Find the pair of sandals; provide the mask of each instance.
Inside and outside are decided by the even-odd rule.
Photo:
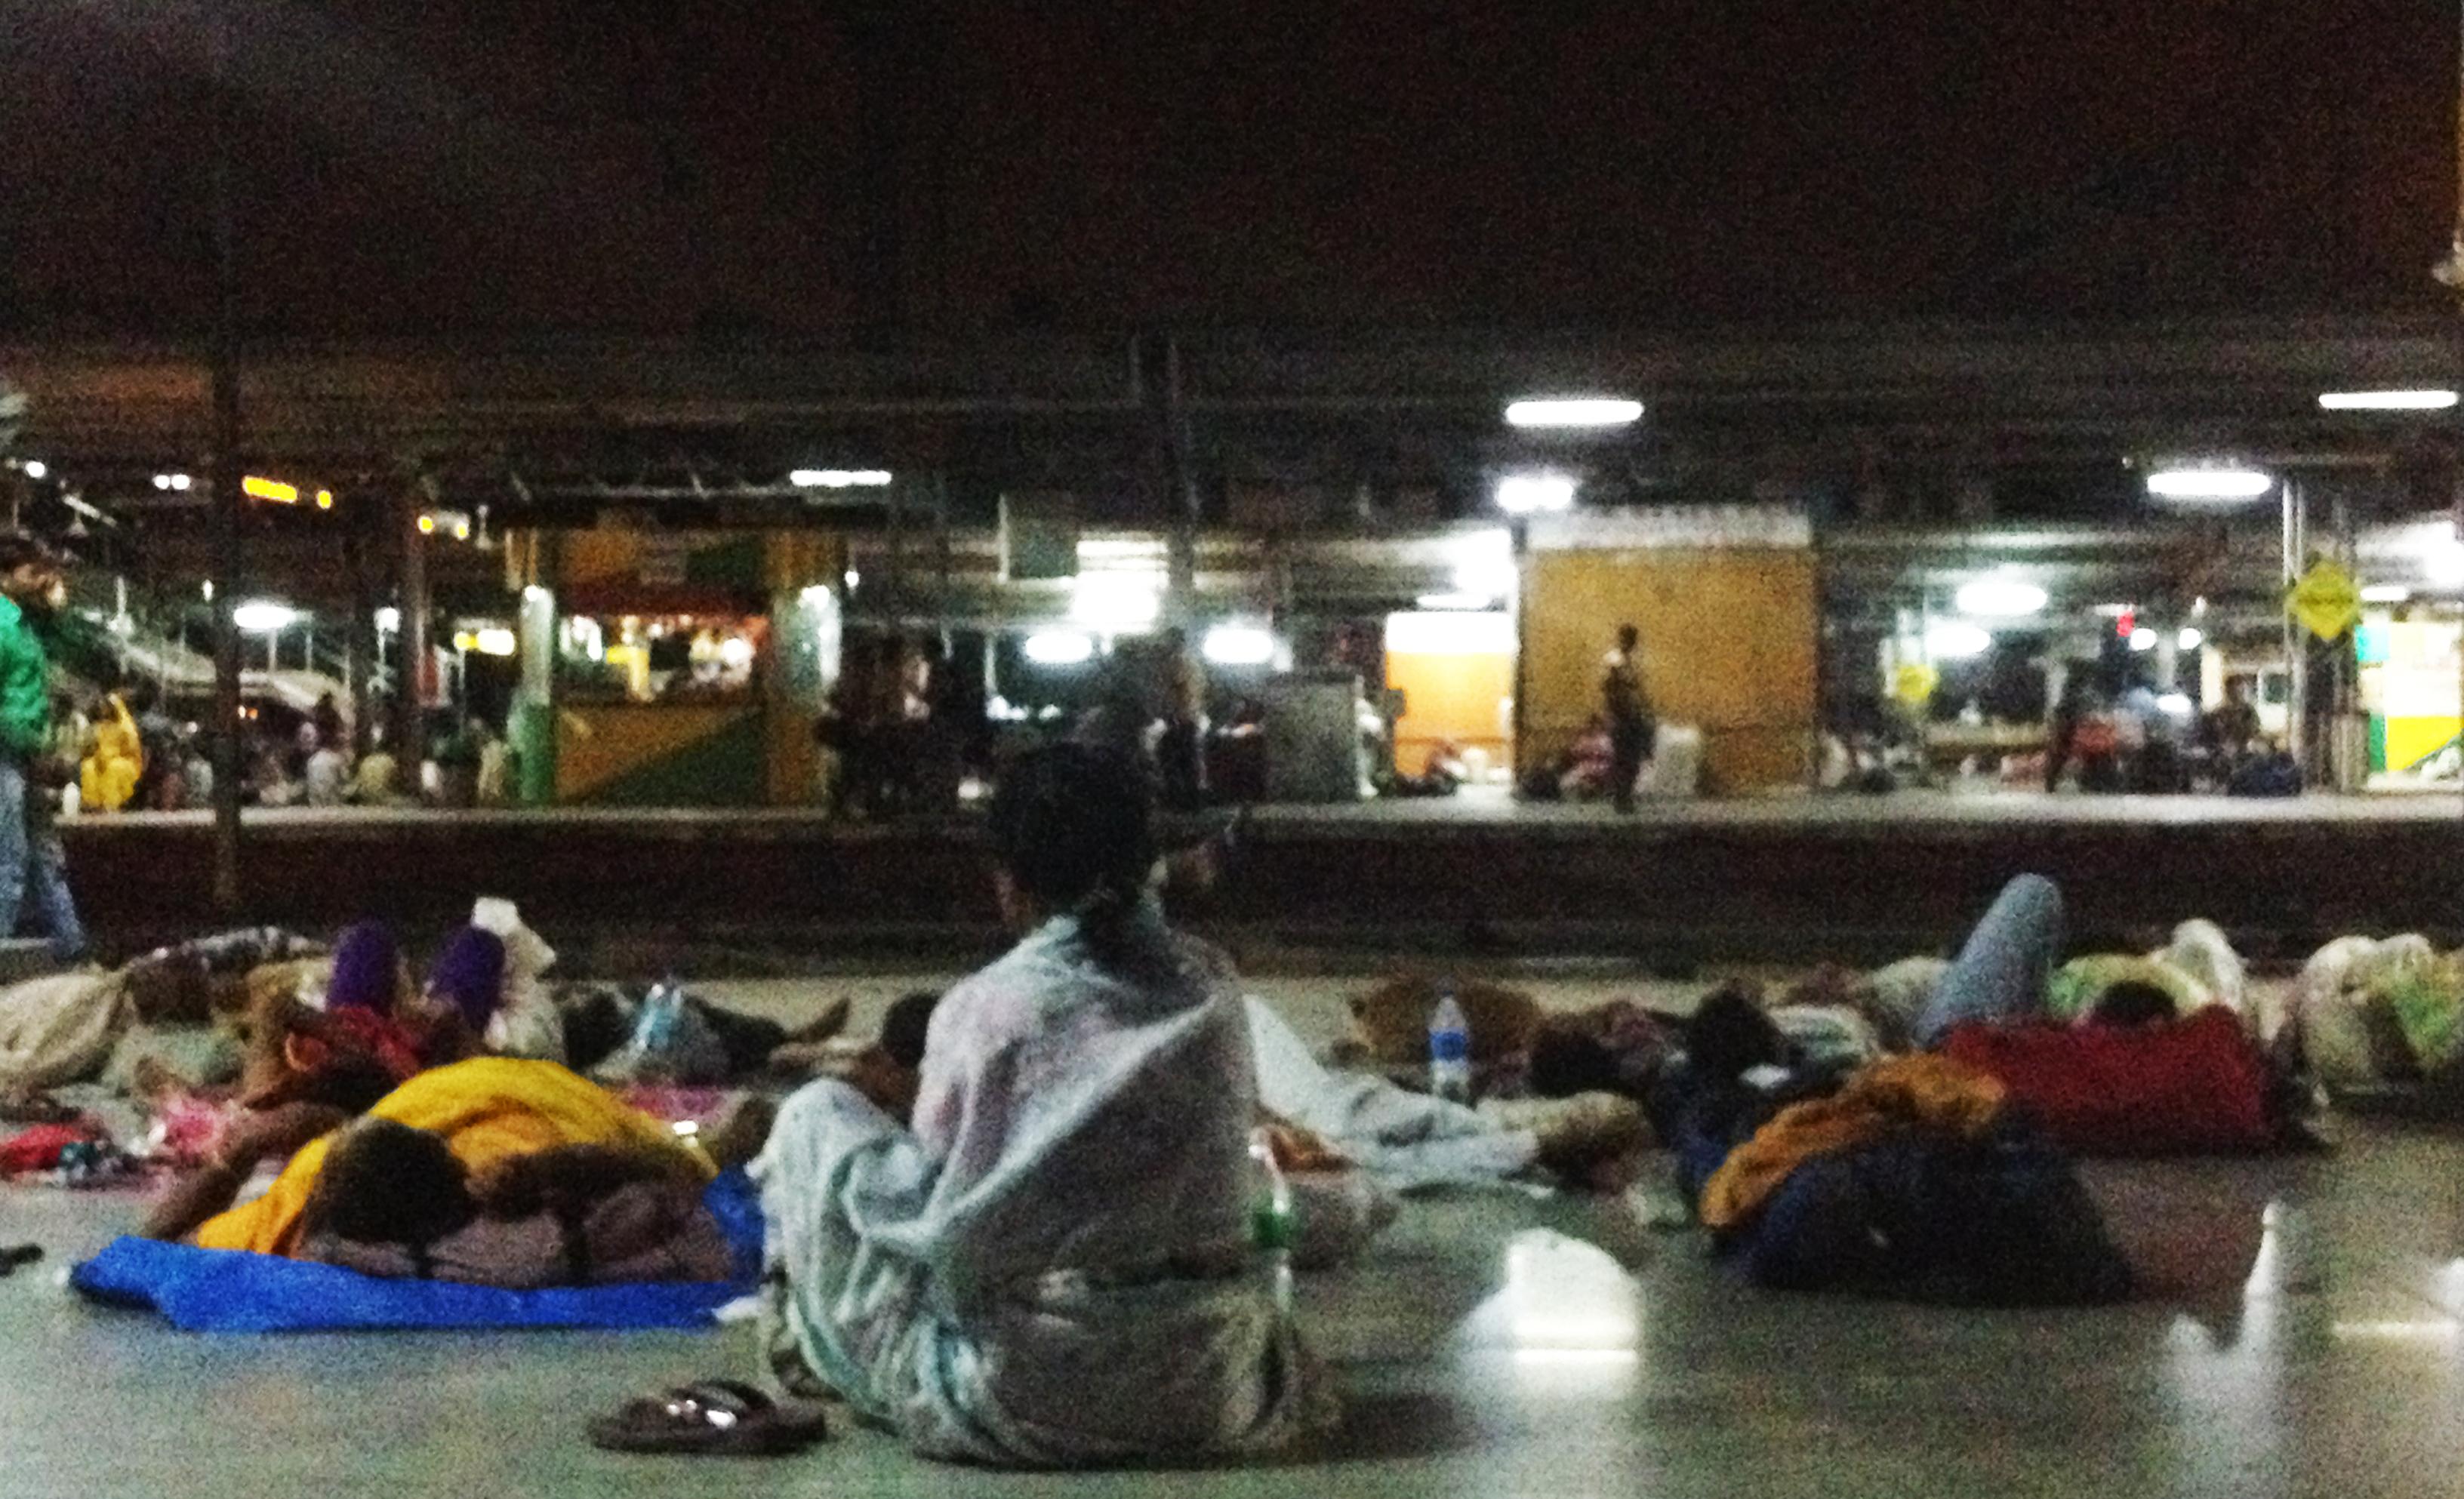
[[[611,1414],[593,1421],[587,1430],[592,1444],[605,1450],[640,1454],[735,1456],[771,1456],[792,1454],[829,1437],[825,1408],[817,1404],[779,1400],[751,1385],[731,1378],[704,1379],[627,1401]]]

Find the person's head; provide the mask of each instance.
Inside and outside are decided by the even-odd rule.
[[[0,593],[24,608],[49,607],[61,573],[53,550],[32,536],[22,532],[0,534]]]
[[[456,931],[441,951],[429,974],[426,992],[429,1000],[451,1006],[474,1037],[483,1032],[501,1003],[506,956],[504,944],[498,935],[474,926],[466,926]]]
[[[351,1242],[424,1246],[469,1224],[477,1214],[465,1169],[439,1135],[385,1119],[364,1118],[344,1129],[332,1142],[300,1215],[302,1235],[325,1234]]]
[[[1756,1067],[1784,1064],[1788,1056],[1788,1043],[1760,1003],[1759,995],[1749,986],[1733,982],[1722,986],[1704,999],[1685,1025],[1687,1056],[1698,1076],[1708,1080],[1732,1081]]]
[[[1617,648],[1621,651],[1630,653],[1638,648],[1639,640],[1639,629],[1630,622],[1619,626],[1617,634]]]
[[[336,945],[332,976],[327,988],[326,1006],[329,1010],[362,1009],[381,1013],[391,1012],[401,990],[401,960],[399,945],[391,929],[384,922],[368,921],[356,924],[343,933]]]
[[[1600,1039],[1573,1028],[1543,1026],[1533,1035],[1527,1080],[1534,1095],[1545,1098],[1564,1098],[1595,1091],[1620,1091],[1625,1088],[1614,1055]]]
[[[1025,930],[1055,915],[1076,914],[1097,923],[1122,915],[1140,901],[1158,852],[1152,826],[1151,790],[1140,767],[1118,750],[1066,741],[1032,751],[1014,761],[994,792],[988,821],[1003,914],[1015,929]]]
[[[2141,1026],[2175,1019],[2176,1009],[2172,997],[2157,985],[2138,981],[2124,981],[2112,985],[2097,1001],[2089,1015],[2095,1024],[2129,1027]]]

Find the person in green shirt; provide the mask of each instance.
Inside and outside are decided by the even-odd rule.
[[[0,937],[13,936],[29,897],[59,960],[72,962],[85,954],[86,940],[67,878],[64,854],[54,819],[53,786],[57,779],[52,757],[49,662],[33,621],[50,616],[65,597],[65,582],[57,557],[43,543],[23,533],[0,534]]]

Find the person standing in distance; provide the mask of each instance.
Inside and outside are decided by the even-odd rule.
[[[1641,679],[1638,628],[1629,622],[1618,628],[1617,649],[1607,655],[1601,687],[1612,749],[1611,783],[1616,809],[1624,815],[1636,811],[1636,788],[1642,764],[1651,758],[1656,735],[1652,710]]]
[[[67,777],[51,756],[49,662],[33,621],[48,618],[65,602],[65,581],[57,559],[43,543],[22,533],[0,534],[0,938],[14,936],[23,906],[30,896],[58,959],[67,963],[84,956],[86,940],[67,878],[64,854],[55,821],[55,792]]]

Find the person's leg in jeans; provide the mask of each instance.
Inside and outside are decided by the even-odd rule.
[[[2023,874],[2011,880],[1983,917],[1925,1005],[1913,1029],[1919,1047],[1935,1047],[1953,1026],[1963,1024],[2000,1024],[2027,1019],[2044,1011],[2048,982],[2064,942],[2063,906],[2057,887],[2040,875]]]
[[[14,937],[28,884],[31,845],[29,825],[28,779],[23,761],[0,755],[0,941]]]
[[[22,801],[27,853],[23,889],[50,938],[54,959],[62,963],[76,962],[86,956],[87,941],[68,878],[64,849],[48,792],[35,792]]]

